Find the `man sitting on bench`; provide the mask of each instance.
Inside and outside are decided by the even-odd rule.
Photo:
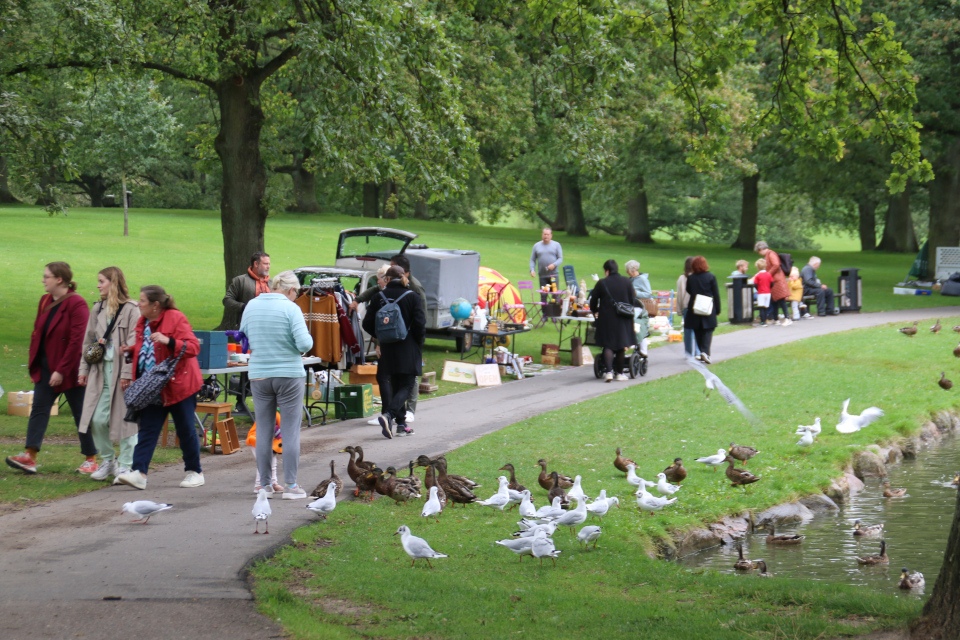
[[[816,305],[818,316],[822,317],[839,313],[839,310],[834,307],[834,293],[832,289],[823,284],[817,276],[817,271],[821,264],[821,260],[817,256],[812,256],[809,260],[808,264],[801,269],[801,278],[803,285],[803,296],[814,296]]]

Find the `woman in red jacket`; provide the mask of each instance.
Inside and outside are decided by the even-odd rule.
[[[158,440],[168,416],[173,418],[187,474],[180,486],[186,488],[203,486],[204,482],[200,461],[200,449],[195,424],[196,394],[202,385],[202,378],[196,357],[201,348],[185,315],[176,308],[174,300],[159,285],[141,287],[138,306],[141,313],[136,329],[136,342],[133,352],[133,369],[134,379],[153,368],[156,364],[179,354],[185,344],[186,349],[177,365],[173,376],[163,389],[157,403],[146,407],[140,414],[138,440],[133,456],[132,470],[116,477],[114,484],[121,483],[143,490],[146,486],[148,469]]]
[[[77,285],[72,280],[72,270],[66,262],[51,262],[44,267],[43,284],[46,294],[40,299],[29,351],[29,373],[35,385],[24,453],[6,458],[6,464],[29,474],[36,473],[36,457],[41,447],[53,405],[61,392],[65,395],[78,428],[81,450],[86,460],[76,471],[89,474],[98,469],[95,459],[96,449],[91,433],[79,433],[79,426],[85,388],[78,385],[78,373],[83,339],[89,315],[89,309],[84,299],[75,293]]]

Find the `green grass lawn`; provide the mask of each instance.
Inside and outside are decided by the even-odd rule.
[[[565,529],[553,535],[561,554],[556,567],[524,561],[492,543],[514,531],[517,516],[480,507],[448,508],[436,523],[418,517],[422,502],[397,507],[385,497],[372,503],[342,502],[327,522],[307,526],[294,533],[294,543],[254,568],[255,592],[262,612],[278,620],[296,638],[380,637],[397,638],[581,637],[586,628],[591,637],[690,638],[815,638],[854,634],[903,623],[919,613],[920,602],[849,587],[784,579],[761,580],[753,576],[720,576],[649,558],[660,539],[728,514],[763,508],[824,489],[858,447],[915,432],[932,411],[958,408],[958,400],[935,385],[941,370],[957,372],[954,335],[922,333],[912,340],[886,326],[800,341],[731,360],[711,367],[758,416],[758,424],[749,424],[718,397],[704,399],[702,378],[695,371],[652,382],[522,421],[446,454],[452,471],[483,482],[482,498],[494,493],[500,465],[511,461],[541,506],[547,494],[537,486],[534,464],[541,456],[562,473],[583,475],[583,487],[590,496],[602,489],[621,498],[621,507],[604,518],[598,551],[582,552]],[[638,474],[650,480],[676,456],[684,457],[689,473],[677,503],[653,516],[639,515],[624,476],[611,465],[618,446],[639,464]],[[731,488],[723,473],[704,469],[693,460],[727,446],[732,440],[762,450],[748,467],[763,479],[747,488]],[[411,566],[393,533],[403,523],[450,558],[434,561],[434,570]],[[850,397],[852,413],[875,404],[887,415],[863,431],[843,436],[834,430],[843,400]],[[811,423],[819,415],[825,427],[818,444],[807,449],[796,446],[795,425]],[[959,323],[960,318],[943,319],[945,326]]]

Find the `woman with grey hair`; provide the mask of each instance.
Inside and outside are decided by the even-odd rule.
[[[637,260],[629,260],[625,264],[626,271],[638,299],[654,299],[648,275],[639,271],[640,266]],[[648,354],[649,318],[649,313],[642,304],[635,307],[634,315],[635,323],[640,325],[640,330],[637,336],[639,343],[640,353],[645,356]]]
[[[776,324],[786,326],[792,324],[786,302],[790,293],[786,275],[781,268],[781,261],[778,253],[772,250],[765,241],[760,241],[755,244],[754,251],[766,261],[766,271],[772,276],[771,293],[771,307]],[[778,320],[778,310],[783,316],[783,320]]]
[[[306,498],[307,494],[297,481],[299,458],[299,439],[306,375],[301,354],[311,349],[313,342],[301,310],[295,303],[301,285],[295,273],[289,270],[276,275],[270,282],[270,292],[256,297],[246,304],[239,329],[247,336],[250,346],[249,376],[257,421],[256,454],[258,469],[261,478],[271,478],[271,453],[274,436],[274,415],[279,411],[285,486],[282,499]]]

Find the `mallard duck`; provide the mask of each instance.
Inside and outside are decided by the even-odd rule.
[[[841,433],[847,434],[856,432],[864,428],[884,415],[884,411],[877,407],[870,407],[866,409],[858,415],[847,413],[851,398],[847,398],[842,405],[841,418],[840,422],[836,425],[836,430]]]
[[[664,469],[663,473],[668,481],[672,482],[681,483],[687,476],[687,471],[682,464],[682,459],[678,457],[674,459],[673,464]]]
[[[951,380],[945,378],[945,372],[941,372],[941,377],[938,381],[938,385],[944,390],[949,390],[952,388],[953,384]]]
[[[955,325],[952,330],[955,332],[960,333],[960,325]]]
[[[898,585],[900,589],[906,589],[923,588],[925,585],[925,580],[923,574],[919,572],[909,573],[908,567],[903,567],[902,569],[900,581]]]
[[[932,326],[930,327],[930,331],[937,335],[940,331],[942,327],[940,320],[941,319],[937,319],[936,323]]]
[[[767,566],[764,560],[759,560],[755,563],[758,570],[757,576],[763,578],[768,578],[773,577],[773,574],[767,571]]]
[[[351,480],[356,483],[357,479],[360,474],[360,469],[357,467],[355,459],[355,451],[352,446],[348,446],[339,451],[348,453],[350,457],[347,466],[347,473]]]
[[[431,463],[436,471],[436,478],[438,486],[443,489],[448,502],[465,505],[476,501],[477,497],[469,488],[453,479],[447,474],[444,466],[440,464],[440,460],[435,460]]]
[[[632,464],[636,465],[635,461],[625,458],[621,454],[621,448],[617,446],[616,451],[616,456],[613,463],[616,469],[622,472],[627,473],[627,464]]]
[[[329,478],[320,482],[310,495],[318,499],[324,497],[328,485],[332,483],[335,485],[334,493],[334,497],[338,497],[343,487],[343,483],[341,479],[335,472],[335,461],[331,459],[330,464],[331,474]]]
[[[777,535],[775,531],[775,525],[772,523],[768,523],[765,527],[769,532],[766,541],[767,544],[782,545],[796,545],[801,544],[805,537],[805,536],[794,534],[783,534]]]
[[[399,504],[411,499],[418,499],[422,496],[415,488],[414,483],[405,478],[401,478],[397,477],[397,470],[392,466],[387,468],[386,473],[383,475],[388,479],[384,483],[378,482],[378,492],[382,483],[386,490],[384,494],[393,499]]]
[[[917,329],[918,321],[915,321],[912,326],[904,327],[898,329],[898,331],[905,335],[912,337],[917,333]]]
[[[757,449],[748,446],[738,445],[731,442],[728,452],[731,457],[735,459],[743,462],[744,466],[746,466],[747,461],[759,453]]]
[[[363,470],[356,480],[357,490],[354,495],[359,496],[360,492],[368,492],[370,501],[374,499],[374,491],[378,481],[383,472],[380,468],[374,467],[373,469],[367,470]]]
[[[550,475],[552,485],[548,495],[548,499],[552,503],[555,498],[559,497],[561,500],[561,506],[566,509],[569,505],[569,499],[562,485],[561,485],[558,472],[554,471]]]
[[[952,487],[953,486],[960,486],[960,472],[957,472],[954,478],[951,482]]]
[[[434,468],[432,465],[432,459],[425,455],[419,455],[416,461],[416,465],[420,467],[425,467],[426,469],[424,480],[424,486],[428,489],[436,485],[436,477]]]
[[[535,466],[540,466],[541,470],[538,478],[538,482],[542,488],[548,491],[553,487],[553,482],[550,475],[546,470],[547,466],[545,459],[540,458]],[[560,487],[564,489],[572,487],[573,483],[573,479],[557,471]]]
[[[883,493],[883,497],[888,498],[896,498],[906,496],[907,490],[903,488],[892,489],[888,481],[884,481],[883,484],[884,489]]]
[[[362,446],[358,445],[354,445],[353,448],[357,453],[358,457],[356,462],[357,466],[363,469],[369,469],[371,470],[377,467],[376,463],[364,460],[364,452]]]
[[[507,463],[498,470],[504,470],[509,472],[509,480],[508,489],[519,492],[526,490],[526,487],[516,481],[514,466],[510,463]]]
[[[857,557],[858,564],[863,565],[868,565],[885,564],[889,563],[889,559],[886,553],[886,545],[885,540],[881,540],[880,545],[880,553],[875,555],[871,555],[863,557]]]
[[[857,519],[854,523],[854,528],[853,535],[856,536],[872,537],[881,535],[885,526],[881,524],[866,526],[861,525],[861,520]]]
[[[735,461],[731,456],[727,456],[725,460],[728,464],[728,468],[725,470],[725,474],[731,482],[731,486],[740,486],[754,483],[762,479],[744,469],[734,467]]]
[[[960,358],[960,344],[958,344],[958,346],[953,349],[953,355],[956,357]]]
[[[423,483],[419,477],[414,472],[415,462],[411,460],[408,464],[409,466],[409,473],[407,477],[403,478],[404,481],[411,484],[418,493],[422,493],[423,487]]]
[[[734,570],[746,571],[754,569],[757,565],[752,561],[744,558],[742,544],[739,540],[737,543],[738,557],[738,561],[734,565]]]
[[[482,487],[482,485],[464,476],[455,474],[448,474],[451,479],[462,484],[472,491]],[[447,461],[444,455],[440,455],[433,459],[438,463],[438,468],[442,468],[445,473],[447,472]]]

